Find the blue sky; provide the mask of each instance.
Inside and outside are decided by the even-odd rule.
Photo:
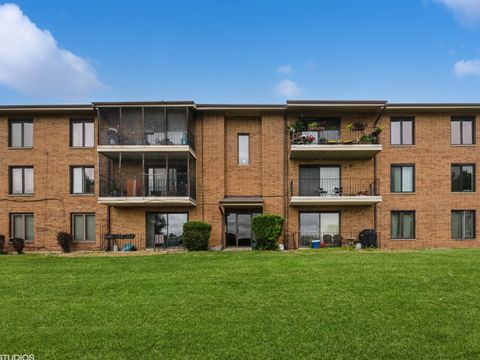
[[[58,1],[17,1],[0,9],[0,104],[40,103],[88,103],[92,101],[193,100],[200,103],[281,103],[287,99],[383,99],[394,102],[480,102],[480,0],[385,0],[263,1]]]

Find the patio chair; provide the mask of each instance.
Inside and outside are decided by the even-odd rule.
[[[154,250],[161,247],[165,247],[165,235],[161,234],[157,234],[155,235],[154,236]]]
[[[319,194],[319,196],[323,196],[327,194],[327,191],[325,190],[321,187],[319,187],[317,191]]]
[[[332,235],[328,234],[324,234],[323,237],[323,241],[325,244],[325,246],[328,246],[332,244]]]
[[[332,245],[335,246],[341,247],[344,242],[344,239],[340,234],[336,234],[333,236],[333,240]]]

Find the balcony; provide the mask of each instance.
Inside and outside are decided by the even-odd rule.
[[[188,107],[177,108],[173,107],[117,107],[98,107],[99,129],[99,152],[122,151],[190,151],[194,151],[194,117],[193,110]]]
[[[115,206],[196,206],[195,160],[190,153],[132,153],[101,153],[100,160],[100,190],[99,203]]]
[[[310,128],[307,126],[296,125],[290,129],[291,135],[291,144],[290,159],[369,159],[373,157],[383,149],[379,139],[381,128],[377,127],[363,127],[356,129],[350,126],[343,130],[337,125],[331,126],[327,129],[317,128]]]
[[[336,179],[332,178],[326,179],[300,179],[297,188],[294,185],[293,179],[290,183],[290,192],[292,195],[290,199],[290,206],[300,207],[315,206],[369,206],[381,202],[382,198],[379,194],[379,180],[355,178],[350,179],[346,178]]]

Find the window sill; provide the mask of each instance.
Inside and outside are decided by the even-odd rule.
[[[390,238],[391,241],[414,241],[417,239],[413,238],[414,239],[407,238],[403,239],[405,238]]]
[[[30,193],[28,194],[8,194],[8,196],[17,197],[32,197],[36,195],[34,193]]]
[[[87,146],[89,147],[83,146],[85,147],[79,146],[69,146],[70,149],[75,150],[79,149],[80,150],[90,150],[95,149],[95,146]]]
[[[474,241],[477,239],[475,238],[453,238],[450,240],[455,241]]]
[[[78,240],[80,241],[76,240],[78,241],[72,241],[73,244],[92,244],[96,243],[96,240]]]
[[[475,144],[451,144],[451,146],[456,147],[474,147],[477,145]]]
[[[391,195],[416,195],[416,192],[390,192]]]
[[[413,147],[416,145],[414,144],[390,144],[390,147],[395,147],[402,148],[409,147]]]
[[[451,191],[452,194],[474,194],[477,192],[475,191]]]
[[[80,197],[84,196],[89,197],[93,197],[97,195],[95,193],[91,194],[90,193],[86,194],[78,194],[80,193],[76,194],[78,193],[73,194],[71,193],[68,195],[72,196],[76,196],[74,197],[80,196]]]
[[[9,146],[8,149],[11,150],[31,150],[33,149],[33,145],[32,147],[13,147]]]

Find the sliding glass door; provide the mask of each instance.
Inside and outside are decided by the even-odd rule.
[[[312,240],[324,240],[322,239],[333,237],[340,234],[340,212],[302,212],[300,215],[300,234],[299,238],[300,242],[299,246],[310,246]]]
[[[188,221],[188,213],[147,213],[147,247],[151,248],[158,247],[173,247],[182,245],[183,224]]]
[[[299,173],[299,196],[332,196],[339,195],[341,186],[340,183],[340,167],[336,166],[301,166]]]

